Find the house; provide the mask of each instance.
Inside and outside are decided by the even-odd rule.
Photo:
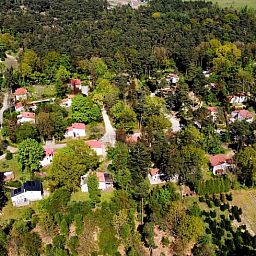
[[[178,180],[179,176],[177,175],[176,175],[173,177],[169,177],[166,179],[165,175],[159,172],[161,171],[157,168],[154,168],[150,170],[148,174],[148,178],[150,182],[151,185],[163,183],[167,181],[176,182],[174,183],[178,182]]]
[[[35,113],[31,112],[23,112],[17,116],[18,120],[17,122],[21,124],[25,122],[35,123]]]
[[[169,75],[169,80],[172,84],[176,84],[179,80],[179,76],[177,74],[171,73]]]
[[[205,77],[205,78],[209,78],[211,74],[211,71],[210,70],[206,70],[204,71],[203,72],[203,73]]]
[[[255,113],[250,112],[247,110],[241,109],[243,110],[237,110],[232,112],[231,114],[232,118],[231,117],[230,122],[233,122],[237,120],[239,121],[243,121],[243,120],[249,123],[252,123],[254,119]]]
[[[216,107],[208,107],[207,109],[209,110],[213,121],[216,121],[218,113],[218,108]]]
[[[234,166],[233,162],[231,158],[223,154],[218,154],[216,155],[211,155],[209,156],[209,160],[212,171],[214,175],[220,174],[224,174],[229,170],[230,170],[234,168]]]
[[[15,105],[15,111],[17,112],[21,112],[25,111],[24,107],[21,102],[17,102]]]
[[[96,175],[98,179],[99,185],[99,187],[98,188],[103,191],[107,190],[108,189],[113,188],[113,182],[112,177],[109,173],[101,172],[96,172]],[[87,177],[88,179],[89,173],[85,174],[86,175],[81,176],[81,188],[82,192],[88,192]]]
[[[85,128],[86,128],[85,124],[81,123],[74,123],[69,127],[67,129],[65,135],[65,137],[74,137],[72,138],[78,137],[82,137],[86,136]]]
[[[141,133],[139,132],[135,133],[132,134],[127,136],[126,141],[128,143],[136,143],[141,136]]]
[[[27,181],[19,188],[15,189],[11,191],[11,200],[14,206],[21,206],[26,205],[33,201],[37,201],[43,199],[43,190],[42,183],[39,181]]]
[[[60,106],[63,107],[70,108],[72,105],[72,99],[76,96],[72,94],[73,95],[68,95],[68,97],[67,98],[62,100]]]
[[[14,179],[14,173],[11,171],[7,171],[9,172],[4,172],[4,181],[9,181]]]
[[[229,96],[228,97],[230,104],[235,105],[241,105],[245,102],[246,102],[248,97],[247,96],[245,93],[241,93],[237,95],[233,95]]]
[[[69,84],[69,88],[70,88],[74,91],[79,92],[77,91],[81,91],[82,87],[81,80],[79,79],[71,79]]]
[[[101,141],[97,140],[90,140],[85,142],[89,147],[95,151],[98,156],[103,156],[105,153],[105,149],[104,145]]]
[[[15,93],[15,97],[16,101],[26,100],[27,98],[27,89],[23,88],[18,88],[17,90],[16,88],[14,95]]]
[[[42,167],[50,165],[53,159],[54,151],[54,149],[49,148],[45,148],[44,154],[44,158],[40,161],[40,163]]]

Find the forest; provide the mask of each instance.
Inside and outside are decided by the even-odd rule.
[[[241,190],[250,192],[254,203],[256,176],[256,97],[255,83],[256,75],[256,10],[245,7],[239,8],[224,8],[207,1],[153,0],[135,10],[129,5],[112,7],[106,0],[12,0],[0,2],[0,82],[2,107],[7,94],[10,105],[3,114],[0,144],[0,255],[20,256],[66,256],[113,255],[145,256],[184,255],[205,256],[256,255],[256,221],[248,218],[248,210],[235,203],[234,195]],[[21,207],[12,206],[12,190],[31,180],[41,181],[46,195],[42,200]],[[105,145],[105,156],[100,155],[87,144],[89,140],[100,144],[106,137],[106,114],[116,136],[114,145]],[[41,164],[47,141],[54,141],[58,146],[49,165],[45,167]],[[113,188],[109,191],[100,191],[98,174],[106,173],[113,178]],[[81,137],[67,138],[69,128],[85,126],[86,135]],[[87,175],[88,192],[81,192],[81,177]],[[78,82],[89,90],[86,95],[73,89]],[[23,112],[32,114],[32,122],[20,122]],[[2,173],[7,171],[13,171],[16,177],[8,182]],[[27,98],[17,99],[16,92],[22,88]],[[154,175],[162,179],[155,184],[151,179]],[[71,102],[69,108],[62,102]],[[34,106],[34,102],[47,101]]]

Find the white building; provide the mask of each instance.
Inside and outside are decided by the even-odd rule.
[[[14,173],[11,171],[7,171],[9,172],[4,172],[4,181],[9,181],[14,179]]]
[[[85,128],[86,128],[85,124],[81,123],[73,123],[72,126],[68,127],[65,134],[65,137],[70,138],[82,137],[86,136],[86,133]]]
[[[23,112],[17,116],[17,120],[18,118],[17,122],[21,124],[26,122],[35,123],[35,113],[31,112]]]
[[[217,107],[208,107],[208,109],[210,112],[213,122],[215,122],[217,118],[218,114],[218,110]]]
[[[23,88],[18,88],[17,90],[16,88],[14,95],[15,93],[15,97],[16,101],[26,100],[27,98],[27,89]]]
[[[172,84],[176,84],[179,80],[179,76],[177,74],[171,73],[169,75],[169,79]]]
[[[247,101],[247,97],[248,98],[246,94],[242,94],[242,93],[238,95],[236,95],[228,96],[229,100],[232,105],[240,105]]]
[[[213,155],[209,156],[209,160],[212,171],[214,175],[220,174],[224,174],[229,170],[235,167],[234,166],[232,159],[223,154],[219,154],[217,155]]]
[[[72,99],[76,96],[74,95],[68,95],[68,97],[67,98],[62,100],[60,106],[63,107],[70,108],[72,105]]]
[[[236,110],[231,113],[232,118],[229,120],[232,122],[237,121],[235,120],[242,121],[243,121],[243,120],[249,123],[252,123],[254,119],[255,113],[250,112],[247,110]]]
[[[108,173],[100,172],[96,172],[96,175],[98,179],[99,185],[99,187],[98,188],[103,191],[105,191],[107,189],[113,188],[113,183],[112,176]],[[85,174],[86,175],[81,176],[81,184],[80,182],[82,192],[88,192],[87,177],[88,179],[89,173]]]
[[[101,156],[105,155],[105,149],[104,145],[101,141],[97,140],[88,140],[90,141],[86,141],[86,143],[89,147],[95,151],[98,156]]]
[[[21,112],[25,111],[25,110],[21,102],[17,102],[15,105],[15,111],[17,112]]]
[[[148,178],[150,182],[151,185],[159,184],[161,183],[165,183],[166,181],[175,182],[175,183],[178,182],[179,175],[175,175],[174,177],[167,178],[169,179],[164,179],[164,174],[161,174],[159,170],[160,169],[154,168],[150,170],[148,174]]]
[[[40,163],[42,167],[50,165],[53,159],[54,153],[54,149],[49,148],[45,148],[44,157],[40,162]]]
[[[14,206],[21,206],[26,205],[33,201],[37,201],[43,199],[43,190],[42,183],[39,181],[28,181],[24,183],[22,187],[16,189],[11,191],[11,200]]]

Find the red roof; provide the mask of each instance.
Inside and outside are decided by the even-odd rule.
[[[97,176],[99,182],[105,182],[105,177],[103,172],[96,172],[96,176]]]
[[[103,143],[101,141],[95,140],[88,140],[90,141],[86,141],[86,143],[89,147],[94,148],[103,148]]]
[[[153,176],[159,174],[159,169],[157,168],[153,168],[155,169],[151,169],[150,172],[151,176]]]
[[[66,129],[71,130],[76,129],[85,130],[85,126],[86,128],[85,124],[81,123],[73,123],[72,126],[71,126]]]
[[[19,88],[15,90],[15,95],[23,95],[27,93],[27,89],[23,88]]]
[[[249,118],[251,118],[255,115],[247,110],[239,110],[237,111],[240,116],[246,119]]]
[[[55,154],[54,153],[54,149],[50,148],[45,148],[45,155],[48,156]]]
[[[79,79],[71,79],[70,83],[71,83],[72,86],[77,86],[81,85],[81,80]]]
[[[179,76],[177,74],[171,73],[170,72],[169,77],[173,78],[171,77],[179,78]]]
[[[217,155],[213,155],[209,156],[209,159],[210,163],[213,167],[219,165],[228,161],[229,159],[230,161],[230,158],[223,154],[219,154]]]
[[[19,102],[15,104],[15,109],[17,109],[23,107],[22,103],[20,102]]]
[[[211,112],[217,112],[217,110],[218,112],[217,107],[208,107],[208,110]]]
[[[31,112],[23,112],[22,115],[22,117],[27,118],[35,118],[35,113]]]

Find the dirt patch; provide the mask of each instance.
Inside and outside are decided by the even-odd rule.
[[[52,243],[52,239],[51,235],[50,235],[46,232],[38,225],[33,229],[33,233],[34,232],[38,233],[41,239],[42,239],[42,242],[45,246],[46,244],[50,244]]]

